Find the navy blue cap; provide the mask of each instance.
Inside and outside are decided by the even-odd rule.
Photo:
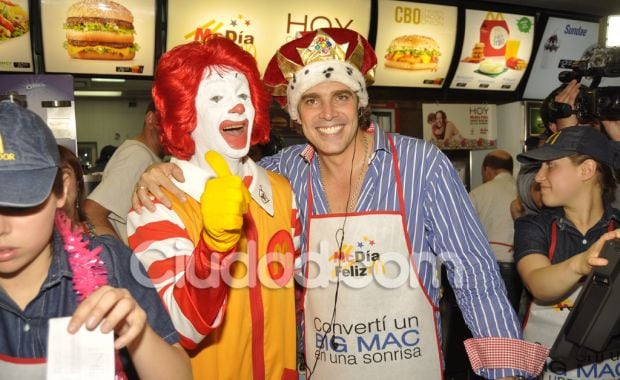
[[[618,149],[618,143],[609,140],[606,136],[596,129],[590,126],[575,126],[562,129],[548,137],[544,145],[540,147],[518,155],[517,160],[522,163],[528,164],[543,161],[550,161],[578,154],[591,156],[590,157],[615,169],[616,165],[616,160]]]
[[[50,193],[60,165],[60,161],[57,143],[51,131],[44,121],[36,114],[14,103],[6,102],[0,102],[0,206],[7,207],[30,207],[38,205],[45,201]]]

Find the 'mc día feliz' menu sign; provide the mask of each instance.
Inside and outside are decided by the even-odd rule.
[[[204,40],[209,34],[218,33],[233,40],[257,59],[259,70],[263,73],[269,61],[281,45],[295,38],[298,33],[326,27],[341,27],[354,30],[367,37],[370,24],[371,0],[350,0],[311,2],[299,0],[289,0],[285,2],[274,0],[255,1],[251,0],[231,0],[223,2],[210,2],[191,0],[168,0],[168,10],[167,51],[180,44],[198,40]]]
[[[41,14],[45,72],[134,76],[152,76],[154,71],[155,51],[155,18],[156,2],[152,0],[104,0],[94,1],[72,0],[41,0]]]
[[[466,23],[461,55],[459,63],[450,87],[456,89],[483,90],[515,91],[522,78],[531,56],[534,34],[534,20],[533,16],[511,14],[499,12],[467,9],[466,14]]]
[[[31,45],[30,20],[28,0],[13,0],[11,1],[0,1],[0,72],[34,72],[33,59]]]
[[[375,84],[386,86],[424,87],[437,88],[442,87],[451,62],[455,43],[457,24],[457,7],[420,3],[385,0],[379,2],[376,50],[378,61]]]

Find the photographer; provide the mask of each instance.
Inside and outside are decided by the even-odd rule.
[[[582,279],[589,274],[594,266],[604,266],[608,261],[598,257],[604,242],[614,238],[620,238],[620,230],[616,229],[620,222],[620,211],[611,207],[610,201],[616,186],[612,169],[617,166],[615,158],[618,153],[618,143],[611,141],[591,126],[574,126],[561,128],[550,136],[542,147],[520,154],[516,159],[525,164],[540,163],[541,166],[534,179],[540,185],[543,203],[548,207],[538,214],[525,216],[515,221],[515,261],[522,281],[533,297],[533,301],[528,309],[524,326],[524,339],[548,346],[553,344],[582,287]],[[588,365],[569,372],[546,368],[544,378],[555,378],[559,375],[574,379],[603,379],[609,377],[599,376],[603,365],[608,364],[613,368],[620,363],[609,361]]]
[[[575,102],[579,93],[580,85],[576,80],[572,80],[569,84],[564,84],[554,90],[543,100],[540,110],[540,114],[545,130],[540,136],[532,136],[525,141],[525,147],[528,152],[543,145],[549,136],[561,129],[572,126],[581,125],[573,111]],[[526,215],[536,214],[544,207],[540,193],[540,185],[535,179],[536,174],[540,168],[540,162],[535,162],[526,165],[522,165],[516,180],[517,184],[518,196],[512,202],[509,209],[514,220]],[[561,111],[562,107],[567,108],[566,112],[570,116],[564,117]]]
[[[582,86],[575,78],[568,83],[553,91],[549,97],[544,101],[541,110],[541,116],[549,131],[553,133],[564,128],[579,125],[590,125],[600,130],[602,125],[603,130],[610,139],[616,141],[620,141],[620,121],[616,120],[595,118],[591,115],[587,118],[578,118],[575,108],[578,97],[583,90]],[[545,123],[545,117],[549,117]]]
[[[541,118],[545,126],[545,131],[541,137],[542,142],[553,133],[564,128],[579,125],[583,125],[592,127],[600,131],[611,140],[616,141],[620,141],[620,122],[613,111],[605,110],[607,115],[601,115],[595,110],[591,109],[592,105],[587,103],[598,102],[590,100],[586,101],[585,92],[593,90],[581,85],[575,78],[568,83],[564,84],[553,91],[543,102],[541,106]],[[618,188],[610,200],[613,207],[620,209],[620,190]],[[607,89],[618,89],[615,87],[611,87]]]

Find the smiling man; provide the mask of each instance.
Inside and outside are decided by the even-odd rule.
[[[171,195],[172,207],[168,208],[158,203],[154,212],[130,213],[128,220],[129,244],[146,267],[181,336],[181,344],[191,353],[194,378],[199,379],[295,379],[295,306],[292,271],[295,250],[296,210],[290,186],[283,177],[260,168],[247,155],[251,144],[265,141],[269,137],[268,96],[262,85],[254,58],[229,40],[221,37],[214,37],[202,43],[191,43],[174,48],[160,58],[153,87],[153,97],[159,113],[164,147],[173,157],[172,161],[181,169],[186,181],[178,184],[187,200],[183,202]]]
[[[465,189],[449,160],[435,147],[424,141],[404,136],[387,134],[377,127],[370,128],[367,86],[373,82],[376,57],[368,42],[356,32],[344,29],[326,28],[309,33],[280,47],[265,70],[264,82],[281,105],[286,107],[292,119],[301,126],[309,145],[286,148],[279,154],[261,160],[260,164],[289,178],[296,194],[304,231],[301,236],[303,266],[307,288],[303,297],[306,374],[313,379],[377,379],[442,379],[441,327],[439,309],[440,288],[435,281],[438,267],[444,263],[466,321],[474,337],[465,343],[477,374],[493,379],[517,376],[531,377],[542,369],[546,349],[522,341],[516,316],[508,303],[495,261]],[[321,276],[315,268],[318,261],[324,263],[320,272],[331,273],[331,281],[323,287],[313,287],[313,281]],[[329,260],[320,261],[323,253],[329,253]],[[395,280],[406,276],[406,281]]]

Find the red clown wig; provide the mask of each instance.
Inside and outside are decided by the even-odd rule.
[[[251,139],[251,145],[268,142],[270,129],[269,112],[270,96],[262,83],[255,59],[232,41],[223,37],[213,37],[204,42],[194,42],[178,46],[163,55],[159,61],[152,90],[153,99],[157,109],[161,128],[161,144],[168,153],[179,159],[188,160],[195,153],[195,143],[191,135],[197,124],[195,101],[199,85],[208,67],[217,66],[243,73],[249,82],[251,100],[256,112]]]

